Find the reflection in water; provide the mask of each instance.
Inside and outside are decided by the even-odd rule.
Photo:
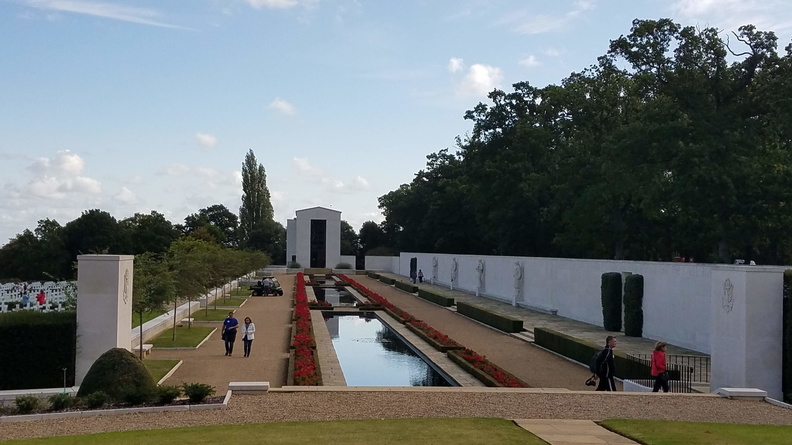
[[[313,290],[316,297],[317,301],[326,301],[330,303],[334,306],[354,306],[358,301],[351,293],[347,291],[345,287],[326,288],[318,287],[314,287]]]
[[[326,320],[332,339],[347,385],[352,386],[452,386],[445,379],[418,356],[413,351],[402,339],[377,319],[360,315],[333,315]]]

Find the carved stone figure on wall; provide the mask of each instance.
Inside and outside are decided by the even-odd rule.
[[[458,262],[456,258],[452,258],[451,271],[451,287],[452,291],[454,289],[454,285],[457,280],[458,274]]]
[[[523,280],[524,276],[522,264],[518,261],[514,261],[514,270],[513,274],[514,282],[515,294],[514,292],[513,306],[517,307],[517,301],[521,300],[522,293],[523,289]]]
[[[437,282],[438,276],[438,260],[436,256],[432,258],[432,279],[431,283],[434,284]]]
[[[480,292],[484,289],[485,269],[485,263],[483,259],[479,259],[476,268],[478,279],[478,285],[476,293],[476,296],[479,296]]]

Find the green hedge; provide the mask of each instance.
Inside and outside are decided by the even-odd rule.
[[[601,299],[603,315],[603,328],[608,331],[619,332],[622,328],[622,278],[620,273],[616,272],[609,272],[603,274],[601,278]]]
[[[56,312],[20,311],[0,315],[0,372],[0,390],[30,389],[63,387],[63,368],[66,368],[66,386],[74,386],[76,351],[76,312]]]
[[[783,323],[782,356],[782,391],[787,403],[792,402],[792,270],[784,270],[783,287],[784,291],[783,300]]]
[[[380,281],[384,283],[389,285],[393,285],[396,281],[395,279],[385,276],[381,275],[379,278]]]
[[[587,367],[593,355],[604,347],[605,338],[603,338],[603,344],[599,345],[564,334],[547,328],[535,327],[534,332],[535,344],[581,363]],[[651,374],[651,369],[648,363],[630,360],[624,352],[614,349],[614,358],[615,376],[624,379],[634,379],[649,378]],[[672,379],[679,379],[678,371],[669,370]]]
[[[643,317],[642,305],[644,289],[644,277],[639,274],[632,274],[625,277],[624,292],[624,331],[626,336],[635,337],[642,337]]]
[[[407,282],[400,281],[396,281],[395,284],[396,287],[407,292],[413,293],[418,292],[418,288],[417,285]]]
[[[378,273],[370,271],[366,271],[366,275],[371,278],[375,279],[379,279],[380,277],[380,275]]]
[[[453,306],[455,302],[454,298],[449,297],[439,294],[423,289],[418,289],[418,295],[419,297],[426,300],[444,307],[448,307]]]
[[[461,302],[457,302],[457,312],[505,332],[512,333],[523,331],[523,321],[518,319],[501,315],[480,307]]]

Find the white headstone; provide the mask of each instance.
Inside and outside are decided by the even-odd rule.
[[[118,347],[129,350],[131,346],[132,291],[133,281],[133,255],[78,255],[78,281],[79,295],[77,301],[77,330],[76,385],[80,385],[86,373],[97,358],[107,350]]]

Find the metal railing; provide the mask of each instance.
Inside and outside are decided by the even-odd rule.
[[[711,364],[710,366],[710,356],[679,355],[666,355],[666,368],[669,373],[669,392],[691,393],[693,385],[708,385],[710,381]],[[632,367],[634,371],[626,378],[644,386],[653,387],[655,378],[651,376],[651,354],[628,354],[629,360],[639,365]]]

